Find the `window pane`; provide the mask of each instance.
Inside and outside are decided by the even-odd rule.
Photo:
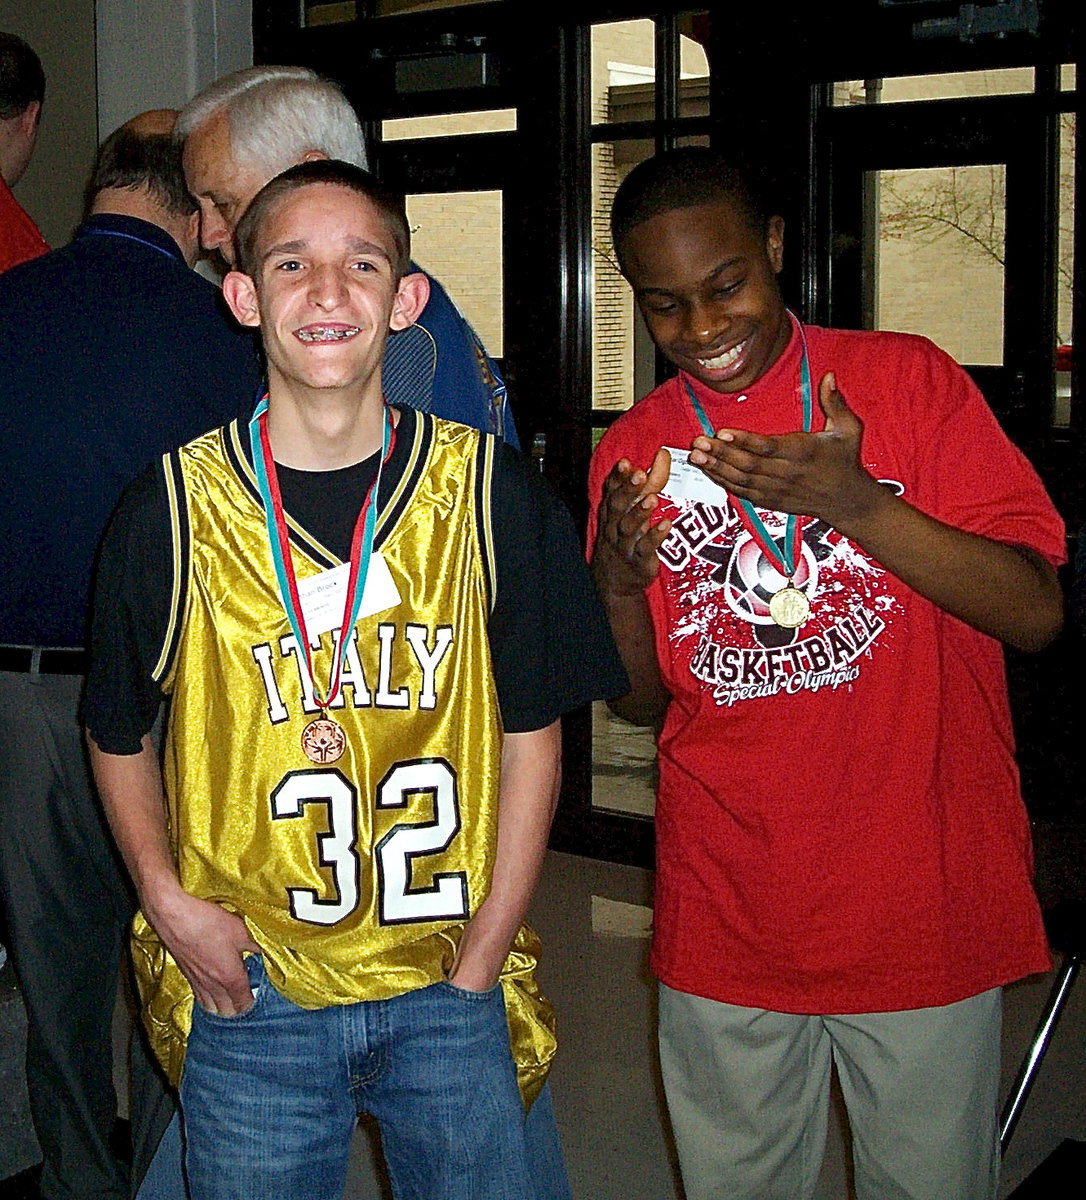
[[[357,6],[354,0],[347,2],[326,2],[324,0],[306,3],[305,16],[305,22],[306,26],[328,25],[346,22],[355,20],[357,13]]]
[[[1060,114],[1059,181],[1059,212],[1056,283],[1057,293],[1057,350],[1055,406],[1053,416],[1054,425],[1067,426],[1070,422],[1072,320],[1074,252],[1074,184],[1076,141],[1076,116],[1071,113]]]
[[[619,272],[610,234],[610,212],[614,195],[621,181],[635,164],[654,154],[654,144],[647,140],[595,143],[592,148],[592,256],[593,288],[592,333],[593,357],[593,408],[607,410],[625,410],[654,386],[654,355],[639,315],[635,311],[631,289]]]
[[[870,103],[889,103],[1029,93],[1034,91],[1034,68],[1008,68],[1003,69],[859,80],[842,81],[834,84],[832,104],[843,106]]]
[[[517,126],[517,114],[515,108],[417,117],[386,120],[382,122],[382,138],[386,141],[515,130]]]
[[[653,119],[655,112],[655,22],[643,19],[595,25],[591,30],[590,120],[594,123]]]
[[[653,816],[655,808],[656,755],[654,735],[650,729],[635,727],[613,715],[604,703],[596,702],[593,706],[593,773],[592,806],[622,812]]]
[[[1076,86],[1076,64],[1063,64],[1060,69],[1060,86],[1061,90],[1075,90]]]
[[[831,102],[834,107],[844,107],[876,103],[881,100],[882,79],[871,79],[869,80],[858,80],[838,81],[833,84],[832,98]]]
[[[354,0],[334,3],[330,0],[303,0],[306,26],[333,24],[355,20],[359,6]],[[485,3],[493,0],[378,0],[376,7],[376,16],[382,16],[462,6],[469,3]]]
[[[993,165],[868,172],[867,186],[873,189],[878,231],[874,252],[874,312],[869,314],[871,327],[924,334],[964,365],[1002,365],[1003,357],[1004,234],[1005,220],[1005,166]]]
[[[478,334],[490,356],[501,358],[503,351],[503,319],[502,194],[499,190],[411,195],[407,196],[407,212],[411,230],[413,259],[439,280]]]
[[[494,0],[378,0],[376,7],[376,15],[380,16],[393,15],[401,13],[414,12],[458,7],[470,4],[494,2]]]
[[[706,11],[684,15],[679,18],[679,46],[680,68],[679,95],[679,117],[707,116],[709,112],[709,83],[710,69],[705,47],[709,44],[709,15]]]

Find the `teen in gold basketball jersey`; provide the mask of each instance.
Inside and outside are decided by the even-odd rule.
[[[270,387],[248,427],[238,421],[180,448],[127,493],[102,550],[86,711],[93,764],[115,834],[141,897],[134,941],[146,1021],[168,1074],[179,1080],[193,1199],[329,1200],[342,1194],[350,1135],[359,1110],[376,1116],[397,1198],[521,1200],[530,1194],[521,1103],[539,1091],[554,1045],[547,1007],[532,979],[536,940],[522,920],[539,872],[559,777],[559,715],[590,698],[622,691],[625,684],[567,520],[517,457],[486,434],[384,403],[379,368],[387,334],[407,327],[427,299],[425,277],[406,273],[410,242],[402,204],[360,169],[327,160],[296,166],[262,189],[238,227],[238,267],[223,286],[237,320],[262,329]],[[147,736],[161,695],[171,698],[163,768]]]

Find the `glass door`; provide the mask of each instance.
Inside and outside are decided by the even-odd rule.
[[[1068,379],[1060,377],[1070,355],[1070,330],[1074,154],[1072,95],[1061,94],[1055,69],[1033,67],[836,83],[819,121],[829,166],[821,179],[828,201],[823,242],[831,249],[823,263],[826,318],[834,325],[902,330],[927,335],[969,370],[1010,435],[1035,455],[1042,472],[1057,470],[1051,454],[1071,423]]]
[[[571,332],[576,351],[570,374],[583,406],[578,414],[581,431],[591,439],[579,461],[565,470],[574,489],[585,490],[583,465],[605,429],[671,372],[658,358],[634,304],[631,290],[619,272],[610,238],[610,209],[616,190],[633,167],[660,150],[681,145],[708,145],[711,83],[709,9],[693,8],[684,11],[601,21],[572,31],[569,43],[581,100],[567,130],[565,149],[579,175],[571,261],[577,263],[571,288],[578,320]],[[578,769],[564,789],[555,825],[554,843],[561,849],[647,866],[653,860],[656,765],[655,731],[629,725],[599,701],[586,716],[574,719],[585,773]]]

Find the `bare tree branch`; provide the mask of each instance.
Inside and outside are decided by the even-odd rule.
[[[957,233],[956,249],[966,262],[978,253],[1002,266],[1005,262],[1005,168],[1001,163],[990,166],[881,172],[880,178],[880,237],[885,240],[908,240],[918,245],[931,245]],[[1073,285],[1073,229],[1076,114],[1065,113],[1060,116],[1061,151],[1059,172],[1060,200],[1056,272],[1061,287],[1068,293]],[[1060,342],[1068,342],[1071,335],[1058,333]]]

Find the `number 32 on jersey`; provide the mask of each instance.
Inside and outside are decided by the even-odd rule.
[[[463,871],[432,873],[432,885],[421,887],[412,886],[413,868],[425,873],[425,858],[445,853],[461,829],[457,778],[454,769],[443,757],[399,761],[385,775],[376,788],[375,802],[377,810],[407,809],[421,800],[428,819],[397,823],[375,846],[379,920],[382,925],[468,919],[469,909],[467,874]],[[314,768],[289,772],[270,795],[273,820],[301,818],[307,806],[320,805],[327,807],[328,830],[317,835],[318,862],[331,870],[333,895],[323,898],[315,888],[287,887],[291,913],[296,919],[318,925],[334,925],[358,908],[362,865],[358,850],[357,788],[336,768]]]

